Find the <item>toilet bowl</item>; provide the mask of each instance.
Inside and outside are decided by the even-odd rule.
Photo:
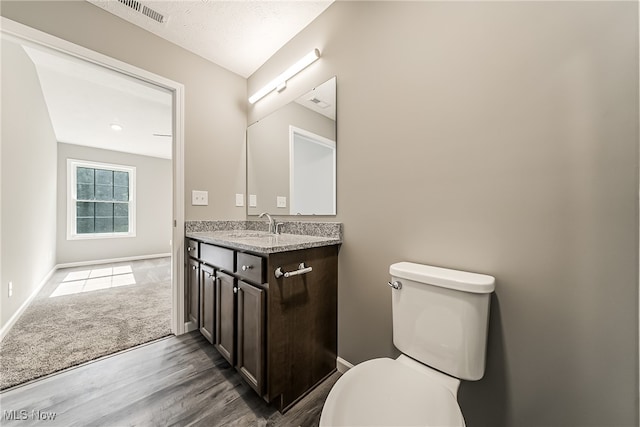
[[[369,360],[355,366],[339,379],[332,389],[326,401],[321,415],[320,426],[432,426],[436,427],[451,426],[465,426],[464,419],[456,399],[458,380],[424,366],[415,367],[420,364],[402,355],[397,359],[382,358]]]
[[[495,279],[490,276],[411,263],[403,262],[394,264],[390,268],[391,276],[394,344],[403,354],[396,359],[384,358],[372,359],[356,365],[341,376],[331,390],[325,402],[320,419],[320,427],[353,426],[465,426],[464,418],[457,401],[457,395],[460,379],[475,380],[482,378],[484,371],[490,295],[494,289]]]

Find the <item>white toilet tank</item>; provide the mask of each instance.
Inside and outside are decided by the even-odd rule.
[[[401,284],[399,289],[392,289],[393,331],[394,345],[403,353],[431,367],[463,380],[479,380],[484,376],[490,297],[495,288],[495,279],[491,276],[405,262],[390,265],[390,273],[393,281]]]

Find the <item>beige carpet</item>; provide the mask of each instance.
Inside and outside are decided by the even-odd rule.
[[[5,337],[0,344],[0,390],[76,365],[166,336],[170,334],[171,292],[170,258],[157,259],[65,269],[56,272]]]

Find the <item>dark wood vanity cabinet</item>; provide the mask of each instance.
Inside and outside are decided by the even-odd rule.
[[[235,326],[236,296],[235,278],[222,272],[218,272],[215,285],[216,304],[215,315],[216,327],[215,346],[221,354],[231,365],[235,365],[236,346],[235,335]]]
[[[187,261],[187,267],[185,288],[186,310],[185,316],[187,321],[193,322],[194,325],[199,325],[199,311],[200,305],[199,301],[200,287],[200,264],[198,260],[190,257]]]
[[[201,272],[199,294],[199,323],[201,332],[259,395],[283,412],[289,408],[336,369],[337,343],[337,265],[338,245],[263,254],[199,242],[199,260],[189,260],[189,266],[197,266]],[[284,272],[297,271],[302,263],[313,270],[305,274],[276,278],[275,271],[279,268]],[[186,281],[194,280],[189,272]]]
[[[201,264],[200,287],[199,327],[201,333],[210,343],[214,344],[215,330],[215,294],[216,272],[212,267],[205,264]]]
[[[237,302],[236,321],[237,343],[237,359],[236,366],[241,375],[258,394],[262,395],[264,382],[265,354],[265,299],[266,291],[243,281],[239,280],[237,287]]]
[[[216,285],[216,319],[217,329],[215,345],[218,350],[225,359],[236,368],[241,375],[258,394],[262,395],[264,382],[265,352],[264,342],[265,332],[265,316],[264,307],[266,292],[265,290],[224,273],[218,273]]]
[[[266,343],[267,353],[267,399],[274,402],[280,411],[285,411],[336,369],[337,345],[337,273],[338,245],[333,245],[295,251],[274,253],[269,255],[267,268],[269,280],[266,316],[268,320]],[[314,268],[312,272],[303,275],[276,278],[274,272],[279,267],[284,271],[295,271],[303,261],[305,266]]]

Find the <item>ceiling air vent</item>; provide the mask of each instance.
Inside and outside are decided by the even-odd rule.
[[[164,16],[160,13],[146,6],[143,6],[142,13],[148,17],[160,23],[164,23]]]
[[[320,108],[326,108],[331,104],[326,103],[326,102],[321,100],[314,96],[313,96],[308,100],[318,106]]]
[[[160,23],[164,23],[165,19],[164,15],[142,4],[138,1],[134,0],[116,0],[120,3]]]
[[[141,8],[141,4],[138,1],[134,0],[117,0],[121,3],[133,9],[138,12],[140,12]]]

